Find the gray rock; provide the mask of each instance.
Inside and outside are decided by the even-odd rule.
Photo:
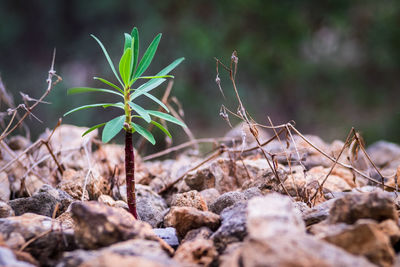
[[[213,188],[207,188],[209,189],[202,190],[200,193],[205,201],[208,207],[221,195],[218,191],[217,189]]]
[[[215,233],[211,237],[218,251],[222,252],[226,248],[228,244],[241,241],[244,239],[247,234],[247,202],[239,202],[234,205],[223,210],[220,216],[222,220],[221,225]]]
[[[4,266],[23,267],[33,267],[35,266],[26,262],[20,261],[17,260],[13,252],[9,249],[5,247],[0,247],[0,266]]]
[[[38,191],[30,197],[24,198],[15,199],[8,202],[8,203],[12,208],[17,216],[26,213],[33,213],[50,217],[52,217],[54,211],[57,204],[57,202],[59,206],[56,215],[59,215],[67,209],[69,205],[73,201],[72,197],[63,191],[59,189],[55,189],[48,185],[44,185]]]
[[[175,228],[171,227],[166,227],[168,228],[154,228],[153,230],[156,235],[163,240],[169,245],[173,248],[175,249],[179,246],[179,242]]]
[[[306,226],[308,226],[318,223],[328,218],[330,209],[335,201],[337,200],[335,199],[330,199],[330,200],[320,203],[322,204],[317,205],[301,214]]]
[[[91,267],[100,266],[108,267],[123,266],[180,266],[176,261],[171,260],[168,254],[158,242],[147,240],[136,240],[135,239],[117,243],[108,247],[97,250],[88,251],[84,250],[76,250],[72,252],[65,253],[63,258],[58,262],[57,267],[93,266]]]
[[[210,210],[215,213],[220,214],[224,209],[233,205],[238,202],[243,201],[247,200],[246,199],[245,195],[241,192],[237,191],[232,191],[223,194],[214,201],[210,206]]]
[[[14,212],[10,205],[9,205],[5,202],[0,200],[0,218],[4,218],[12,216],[14,216]]]
[[[339,199],[335,200],[330,210],[328,221],[331,223],[336,223],[343,222],[349,224],[353,224],[359,219],[373,219],[379,222],[387,219],[398,220],[398,215],[391,195],[384,192],[377,191],[370,193],[350,193]]]
[[[136,187],[136,193],[137,209],[138,215],[140,219],[150,224],[153,228],[158,226],[162,223],[163,219],[168,207],[164,199],[155,192],[148,186],[137,184]]]
[[[257,196],[261,196],[263,195],[261,191],[258,187],[251,187],[243,191],[243,193],[245,197],[246,200],[248,200],[252,198]]]
[[[379,141],[375,143],[374,143],[367,148],[367,152],[370,156],[371,160],[379,167],[383,167],[393,161],[397,159],[400,159],[400,147],[398,144],[392,143],[385,141]]]

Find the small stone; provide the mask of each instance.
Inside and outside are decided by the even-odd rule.
[[[175,228],[171,227],[166,227],[168,228],[154,228],[153,230],[156,235],[163,240],[169,245],[173,248],[176,249],[179,245],[179,241],[176,232]]]
[[[185,236],[185,237],[181,242],[182,244],[186,242],[201,238],[204,239],[209,239],[213,232],[212,231],[212,230],[207,227],[202,227],[200,228],[194,229],[189,231]]]
[[[75,238],[80,247],[86,249],[95,249],[113,244],[122,241],[135,238],[158,241],[160,240],[154,233],[150,225],[145,222],[135,220],[133,216],[130,213],[123,209],[110,207],[98,202],[74,202],[71,206],[71,210],[72,216],[75,222]]]
[[[388,220],[383,221],[378,225],[379,229],[389,237],[393,246],[400,240],[400,230],[396,222],[388,219]]]
[[[237,191],[232,191],[223,194],[214,201],[210,206],[210,211],[215,212],[213,213],[219,214],[226,208],[231,206],[238,202],[243,201],[247,200],[246,199],[245,195],[241,192]]]
[[[17,136],[13,136],[9,139],[8,144],[8,145],[11,149],[15,151],[19,150],[23,150],[27,148],[31,144],[30,140],[25,137],[18,135]]]
[[[102,195],[99,196],[98,201],[99,202],[111,207],[115,207],[116,203],[114,202],[116,202],[111,196],[102,194]]]
[[[198,238],[193,240],[185,242],[179,246],[174,256],[174,260],[184,263],[191,264],[196,264],[202,266],[210,266],[213,261],[218,257],[218,253],[212,241],[202,238]]]
[[[373,219],[379,222],[389,219],[396,221],[398,220],[398,215],[393,201],[389,194],[382,192],[374,192],[370,193],[352,193],[348,194],[343,197],[338,199],[333,203],[328,219],[330,223],[336,223],[343,222],[349,224],[353,224],[359,219]]]
[[[328,218],[330,209],[335,201],[337,200],[335,199],[331,199],[317,205],[310,209],[306,211],[302,214],[302,217],[307,227],[308,226],[318,223]]]
[[[9,249],[5,247],[0,247],[0,266],[4,266],[23,267],[33,267],[36,265],[29,264],[29,263],[17,260],[17,259],[12,251],[12,250]]]
[[[247,202],[239,202],[234,205],[223,210],[220,216],[221,216],[222,221],[221,225],[215,233],[211,237],[218,251],[222,252],[229,244],[242,241],[247,235]]]
[[[305,233],[305,226],[300,213],[294,206],[290,198],[286,196],[276,193],[272,193],[262,197],[256,197],[250,200],[248,204],[248,213],[247,226],[249,235],[254,239],[267,239],[272,236],[292,235],[296,235]]]
[[[210,204],[214,202],[221,194],[214,188],[207,188],[209,189],[205,189],[200,192],[201,195],[207,204],[208,208],[210,205]]]
[[[374,143],[367,148],[367,152],[369,155],[372,161],[379,167],[383,167],[387,165],[396,159],[400,159],[400,147],[398,144],[392,143],[385,141],[379,141],[375,143]]]
[[[243,193],[245,197],[246,200],[249,200],[254,197],[261,196],[263,195],[261,191],[258,187],[251,187],[243,191]]]
[[[206,203],[203,198],[199,192],[195,190],[190,190],[192,191],[177,194],[173,196],[173,200],[172,201],[171,206],[184,207],[192,207],[198,209],[202,211],[207,211],[208,209]]]
[[[204,226],[208,227],[213,230],[216,230],[220,224],[220,216],[211,212],[205,211],[201,211],[197,209],[190,207],[172,207],[168,214],[164,218],[164,225],[168,227],[174,227],[178,233],[178,237],[183,238],[189,230],[195,229]]]
[[[0,200],[0,218],[4,218],[8,217],[13,216],[15,215],[13,210],[10,205],[9,205],[5,202]]]

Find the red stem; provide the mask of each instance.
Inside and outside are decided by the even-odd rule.
[[[134,156],[132,136],[132,132],[128,131],[125,131],[126,135],[125,136],[125,168],[126,176],[127,194],[127,198],[129,210],[132,215],[137,219],[138,218],[136,208],[135,182],[134,171],[135,166],[134,165]]]

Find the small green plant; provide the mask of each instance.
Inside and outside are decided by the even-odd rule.
[[[168,78],[173,78],[169,73],[185,59],[183,58],[177,59],[154,76],[142,76],[152,61],[161,38],[161,34],[157,35],[147,49],[140,61],[138,60],[139,54],[139,34],[136,26],[130,34],[125,33],[125,39],[123,52],[119,64],[119,76],[110,57],[104,46],[99,39],[92,35],[101,48],[116,78],[121,86],[118,86],[102,78],[94,77],[96,79],[110,87],[112,89],[93,88],[85,87],[69,88],[68,95],[89,92],[95,92],[112,94],[117,95],[123,99],[121,102],[113,103],[101,103],[82,106],[71,110],[63,115],[65,116],[79,110],[97,107],[107,108],[112,107],[120,109],[125,113],[107,122],[96,125],[84,132],[83,136],[96,129],[104,126],[102,134],[102,142],[107,143],[123,129],[125,132],[125,165],[127,192],[127,196],[129,209],[133,216],[137,219],[135,189],[134,166],[134,159],[132,135],[136,132],[142,136],[154,145],[155,141],[154,136],[144,127],[138,124],[139,121],[143,122],[150,123],[162,130],[167,136],[172,137],[168,130],[153,119],[156,118],[171,122],[186,128],[185,124],[174,117],[166,113],[154,110],[147,110],[135,103],[136,99],[141,96],[146,96],[155,102],[168,112],[169,111],[166,105],[149,92],[161,84]],[[137,88],[133,88],[133,84],[139,79],[148,80]]]

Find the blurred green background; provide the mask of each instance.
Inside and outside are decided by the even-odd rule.
[[[222,136],[229,127],[218,115],[222,103],[236,112],[236,101],[227,75],[221,73],[222,84],[227,100],[222,99],[215,81],[216,74],[214,56],[228,63],[233,50],[238,50],[239,62],[237,81],[240,93],[248,110],[259,123],[266,124],[268,114],[276,124],[294,120],[302,132],[321,136],[324,140],[344,139],[352,125],[361,132],[369,143],[381,138],[400,143],[400,0],[372,1],[311,1],[259,1],[255,0],[203,1],[189,1],[167,0],[162,1],[96,0],[79,1],[75,0],[1,0],[0,5],[0,74],[8,90],[14,94],[16,103],[20,102],[19,90],[37,98],[44,92],[53,48],[57,48],[56,71],[63,78],[47,99],[53,105],[42,105],[34,112],[45,124],[39,124],[33,120],[29,121],[34,136],[43,131],[45,127],[54,127],[58,118],[66,111],[81,104],[107,100],[108,95],[96,96],[89,94],[78,97],[66,96],[66,89],[72,86],[102,86],[91,79],[96,76],[112,79],[112,74],[100,49],[89,35],[93,33],[103,41],[116,65],[122,52],[123,32],[130,32],[134,25],[139,28],[142,53],[157,33],[162,32],[163,36],[152,67],[145,74],[153,74],[177,58],[183,56],[187,59],[174,71],[175,79],[172,94],[179,99],[185,112],[185,120],[197,138]],[[77,113],[64,119],[64,123],[89,126],[111,119],[115,114],[110,109]],[[185,137],[178,128],[172,128],[178,136],[174,143],[184,141]],[[166,85],[158,89],[157,95],[161,97]],[[0,105],[1,111],[5,110],[5,104]]]

